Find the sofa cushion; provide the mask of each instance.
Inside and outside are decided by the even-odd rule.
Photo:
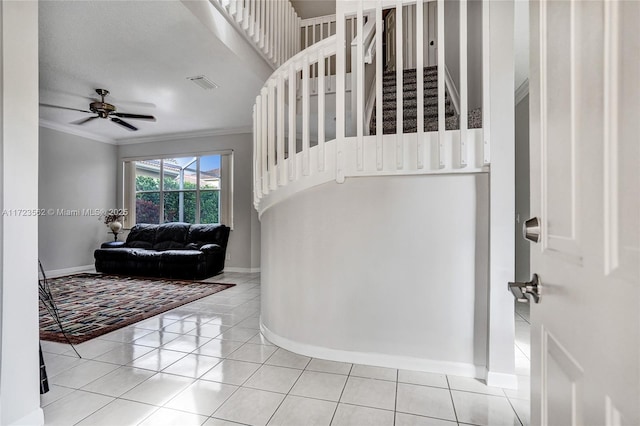
[[[159,225],[156,234],[156,238],[154,244],[170,241],[183,244],[183,246],[186,242],[189,229],[190,225],[188,223],[176,222],[172,223],[166,223]]]
[[[172,241],[163,241],[157,243],[153,245],[153,250],[161,251],[166,250],[180,250],[185,248],[185,244],[180,242]]]
[[[228,238],[229,228],[223,225],[215,224],[194,224],[189,228],[188,242],[195,244],[199,247],[205,244],[212,243],[216,243],[223,247],[226,247],[226,243]]]
[[[127,236],[126,245],[130,247],[132,242],[136,241],[140,241],[148,243],[152,246],[155,242],[156,232],[158,225],[154,224],[136,224],[131,230]]]
[[[127,247],[134,248],[146,249],[150,249],[153,247],[152,243],[145,241],[133,241],[126,243]]]

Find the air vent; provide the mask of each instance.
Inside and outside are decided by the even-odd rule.
[[[197,76],[189,77],[187,79],[191,81],[200,87],[206,90],[214,89],[219,87],[218,85],[210,80],[206,77],[201,75]]]

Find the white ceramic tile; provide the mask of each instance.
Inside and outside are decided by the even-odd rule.
[[[163,327],[162,331],[166,332],[182,334],[185,334],[196,328],[196,324],[194,322],[186,321],[178,321],[174,323],[167,326]]]
[[[302,425],[309,426],[329,426],[338,403],[288,395],[278,409],[269,422],[268,426],[298,426]]]
[[[41,407],[44,407],[60,399],[65,396],[74,391],[74,389],[56,385],[50,383],[48,392],[40,395]]]
[[[173,374],[195,378],[199,378],[208,371],[223,360],[219,358],[193,354],[187,354],[187,355],[169,366],[162,371],[165,373]]]
[[[480,393],[492,395],[503,396],[504,394],[501,388],[487,386],[484,382],[478,379],[464,377],[454,376],[448,376],[449,383],[450,389],[455,390],[459,390],[463,391]]]
[[[214,413],[214,417],[236,422],[253,425],[265,426],[280,404],[286,396],[281,394],[253,389],[244,388],[240,388]]]
[[[239,342],[231,341],[227,340],[223,341],[218,339],[212,339],[212,340],[199,347],[194,353],[222,358],[226,357],[243,345],[243,343]]]
[[[41,340],[40,343],[43,352],[51,353],[56,354],[61,354],[65,353],[69,351],[71,347],[65,343],[53,342]]]
[[[157,331],[178,321],[174,319],[163,318],[159,317],[153,317],[139,322],[135,324],[135,327],[138,328]]]
[[[446,376],[447,375],[407,370],[399,370],[398,381],[404,383],[445,388],[448,388],[448,384]]]
[[[167,402],[172,398],[191,384],[194,380],[189,378],[162,373],[158,373],[122,395],[121,398],[149,404],[161,406]]]
[[[451,391],[458,419],[462,423],[468,423],[481,426],[519,426],[520,422],[506,397],[502,397],[477,393],[457,391]]]
[[[160,331],[152,331],[152,332],[134,340],[132,343],[138,345],[154,347],[158,347],[164,345],[177,338],[181,335],[176,333],[171,333]]]
[[[217,337],[224,332],[230,329],[230,327],[225,326],[218,324],[205,323],[203,324],[198,324],[191,330],[186,334],[197,336],[213,338]]]
[[[155,374],[153,371],[127,367],[121,367],[88,384],[81,389],[110,396],[118,397],[146,380]]]
[[[177,395],[164,405],[165,407],[197,414],[209,416],[216,410],[238,389],[236,386],[210,381],[198,380]]]
[[[192,315],[191,311],[183,306],[181,306],[168,311],[163,313],[158,316],[161,320],[181,320],[186,318]]]
[[[83,420],[76,425],[81,426],[112,426],[116,425],[121,426],[133,426],[138,424],[158,408],[157,407],[132,401],[120,400],[115,400]]]
[[[509,399],[520,421],[522,422],[523,426],[530,426],[530,401],[521,399]]]
[[[270,342],[260,333],[249,340],[247,343],[259,344],[266,345],[275,346],[274,344]]]
[[[186,355],[186,353],[162,349],[154,349],[154,350],[132,361],[128,365],[133,367],[146,369],[156,371],[160,371],[182,358]]]
[[[237,360],[259,363],[263,363],[276,351],[277,347],[273,346],[269,346],[256,344],[246,343],[228,356],[227,358]]]
[[[123,343],[104,340],[93,339],[83,343],[75,345],[74,346],[77,351],[83,359],[93,359],[105,353],[110,351],[123,345]],[[64,355],[73,356],[77,356],[72,348]]]
[[[125,365],[140,357],[153,351],[153,348],[149,347],[130,344],[122,344],[122,345],[97,357],[96,360],[99,361],[122,365]]]
[[[260,364],[241,361],[231,360],[227,359],[218,364],[201,377],[201,379],[236,385],[241,385],[260,368]]]
[[[456,426],[458,422],[439,419],[428,417],[419,416],[403,413],[396,412],[395,421],[395,426]]]
[[[455,421],[456,417],[449,389],[400,383],[398,383],[397,394],[397,401],[396,410],[400,412]]]
[[[311,359],[311,358],[305,356],[299,355],[281,348],[278,348],[276,352],[265,362],[266,364],[293,368],[304,369]]]
[[[306,367],[306,370],[322,372],[338,374],[348,375],[352,368],[352,364],[348,363],[325,360],[315,358],[310,361]]]
[[[396,383],[387,381],[363,378],[350,376],[344,389],[340,402],[343,403],[364,406],[389,410],[394,410],[395,406],[396,388]]]
[[[258,334],[258,331],[254,329],[238,327],[236,326],[220,334],[217,338],[223,340],[228,340],[242,342],[246,342],[253,337]]]
[[[389,368],[380,367],[363,365],[359,364],[354,364],[351,370],[350,375],[352,376],[375,379],[391,381],[397,381],[397,374],[398,370]]]
[[[143,422],[138,425],[142,426],[201,426],[207,419],[207,417],[191,413],[164,408],[160,408],[150,416],[146,418]]]
[[[123,343],[130,343],[135,340],[151,333],[152,333],[152,330],[137,328],[129,326],[106,334],[98,337],[98,339],[105,340],[113,341]]]
[[[238,323],[239,328],[240,327],[249,328],[257,330],[261,329],[260,328],[259,321],[259,317],[250,317]]]
[[[80,421],[114,400],[113,398],[102,395],[77,390],[44,407],[45,425],[59,425],[64,426],[73,425]]]
[[[187,335],[183,335],[163,345],[162,348],[165,349],[189,353],[192,352],[212,339],[207,337],[203,337]]]
[[[211,417],[202,425],[205,426],[241,426],[241,424],[236,422],[232,422],[225,420]]]
[[[48,377],[52,377],[59,374],[64,371],[77,366],[86,362],[87,360],[79,358],[75,355],[71,356],[43,353],[45,362],[46,369]]]
[[[99,362],[91,360],[87,360],[87,361],[75,367],[66,370],[50,379],[51,383],[64,386],[78,389],[97,379],[118,368],[117,365]]]
[[[504,389],[504,394],[508,397],[512,399],[519,399],[530,400],[530,376],[517,376],[518,384],[518,389]]]
[[[257,389],[283,393],[288,393],[302,372],[301,370],[275,366],[263,365],[245,382],[243,386]]]
[[[348,376],[310,371],[304,371],[290,392],[293,395],[334,401],[338,401],[344,388]]]
[[[333,426],[352,426],[356,425],[379,426],[393,426],[394,422],[394,412],[390,411],[366,407],[344,404],[340,403],[338,406],[333,420],[331,424]]]

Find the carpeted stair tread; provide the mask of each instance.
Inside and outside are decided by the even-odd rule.
[[[415,133],[417,129],[417,120],[418,116],[417,105],[417,69],[412,69],[403,70],[402,80],[403,84],[402,92],[403,108],[403,133]],[[424,119],[425,131],[438,131],[438,70],[437,66],[423,68],[424,90]],[[382,102],[383,134],[396,134],[397,95],[397,78],[396,71],[384,71],[383,76],[383,97]],[[448,92],[445,90],[445,125],[447,130],[459,129],[459,118],[456,114]],[[468,118],[468,128],[482,128],[482,116],[480,108],[469,111]],[[376,134],[376,105],[373,110],[370,126],[370,134]]]

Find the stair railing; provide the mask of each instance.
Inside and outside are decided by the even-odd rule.
[[[460,116],[453,115],[445,82],[445,0],[427,2],[422,0],[337,1],[335,34],[311,45],[291,58],[275,71],[262,89],[254,107],[254,202],[259,212],[301,190],[333,180],[341,184],[347,177],[366,176],[486,172],[490,159],[488,117],[489,95],[487,69],[488,49],[482,48],[480,71],[469,73],[468,54],[468,28],[481,28],[481,35],[472,34],[469,41],[478,40],[486,47],[488,40],[487,8],[474,9],[473,18],[482,20],[480,25],[468,25],[468,0],[457,1],[459,26],[458,43],[454,48],[459,51],[458,92],[460,96]],[[385,47],[394,50],[396,67],[392,75],[383,72],[384,14],[388,8],[394,11],[395,45]],[[415,115],[405,120],[404,92],[405,68],[415,68]],[[384,80],[395,79],[395,129],[389,134],[391,127],[382,121],[391,114],[383,111]],[[482,127],[469,128],[469,86],[472,81],[474,93],[481,93]],[[435,115],[425,124],[425,94],[427,90],[435,92]],[[425,89],[424,70],[426,65],[439,65],[431,71],[437,76],[437,84]],[[372,105],[367,96],[375,103],[375,122],[370,135],[364,129],[370,124],[366,110]],[[375,70],[374,83],[367,87],[366,67]],[[335,95],[326,93],[327,82],[335,80]],[[306,26],[306,34],[315,33],[320,26]],[[307,36],[302,44],[315,40]],[[316,88],[313,76],[318,76]]]
[[[289,0],[210,0],[212,4],[225,14],[227,18],[252,44],[272,66],[277,67],[284,63],[291,57],[300,51],[300,24],[301,20]]]

